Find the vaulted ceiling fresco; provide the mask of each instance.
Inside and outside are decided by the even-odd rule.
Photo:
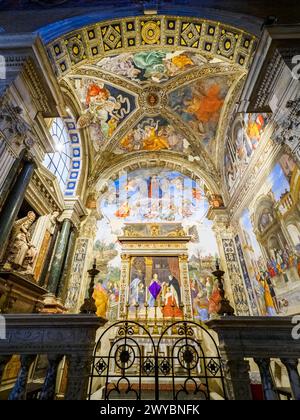
[[[198,161],[217,177],[224,148],[225,129],[244,80],[255,48],[256,40],[253,36],[237,29],[219,23],[198,19],[154,16],[148,17],[144,16],[100,23],[78,30],[52,42],[47,48],[59,80],[72,94],[80,108],[80,113],[77,117],[77,127],[86,130],[95,151],[94,160],[103,160],[103,153],[118,155],[142,152],[156,153],[165,152],[176,153]]]

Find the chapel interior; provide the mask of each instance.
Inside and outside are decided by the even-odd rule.
[[[0,400],[87,400],[300,400],[300,3],[295,0],[281,1],[161,0],[1,0],[0,5]]]

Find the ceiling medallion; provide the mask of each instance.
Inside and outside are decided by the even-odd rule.
[[[143,90],[139,97],[139,104],[141,109],[151,114],[155,114],[160,113],[161,109],[167,105],[167,96],[165,90],[157,86],[146,86]]]
[[[159,102],[159,96],[154,92],[149,92],[147,98],[146,97],[147,103],[148,105],[152,107],[158,106],[157,105]]]

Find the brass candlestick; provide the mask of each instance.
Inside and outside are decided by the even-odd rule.
[[[90,283],[88,294],[88,298],[85,299],[83,304],[80,309],[80,313],[87,314],[96,314],[97,310],[97,308],[93,296],[95,284],[94,286],[95,277],[101,272],[97,269],[96,263],[95,259],[94,262],[92,269],[88,270],[88,272],[91,278]]]
[[[157,310],[158,304],[157,300],[155,300],[154,309],[154,325],[153,332],[154,334],[158,334],[159,332],[157,324]]]
[[[225,316],[233,316],[234,314],[234,310],[229,301],[225,296],[224,283],[223,285],[224,280],[223,277],[225,273],[224,271],[220,270],[219,263],[217,259],[216,265],[216,269],[212,274],[217,278],[218,282],[218,288],[220,295],[221,299],[219,304],[219,308],[217,312],[218,315]]]
[[[180,305],[180,309],[182,313],[182,320],[186,319],[185,318],[184,311],[184,305],[182,302]]]
[[[172,312],[172,321],[171,319],[172,324],[176,323],[175,322],[175,306],[176,306],[174,302],[171,304]],[[175,327],[173,324],[172,329],[172,334],[176,334],[177,332],[176,325]]]
[[[138,302],[134,305],[135,307],[135,321],[138,322],[138,316],[139,304]],[[139,332],[139,326],[137,325],[135,325],[135,333],[138,334]]]
[[[144,305],[145,309],[145,324],[148,330],[148,309],[149,305],[147,301],[146,301]],[[146,331],[145,334],[147,334]]]

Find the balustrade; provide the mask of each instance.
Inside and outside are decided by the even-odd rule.
[[[67,388],[64,399],[73,400],[81,400],[86,398],[89,375],[97,328],[105,324],[105,320],[92,314],[68,315],[24,314],[9,314],[4,316],[6,323],[6,339],[0,341],[0,384],[6,366],[13,355],[20,355],[20,369],[14,386],[8,396],[8,400],[26,400],[29,373],[32,365],[38,355],[47,355],[49,363],[44,382],[38,396],[39,400],[51,400],[55,398],[56,379],[59,365],[65,355],[68,366]]]
[[[249,372],[250,368],[249,363],[249,359],[253,359],[257,365],[260,373],[264,396],[264,400],[278,400],[280,392],[276,387],[270,367],[271,360],[276,359],[280,359],[283,365],[286,367],[293,399],[300,400],[300,379],[298,369],[298,364],[300,357],[300,339],[293,338],[292,332],[294,325],[291,317],[226,317],[219,319],[215,319],[207,322],[207,326],[213,329],[219,335],[219,350],[224,363],[224,372],[229,399],[239,400],[244,399],[252,400]]]

